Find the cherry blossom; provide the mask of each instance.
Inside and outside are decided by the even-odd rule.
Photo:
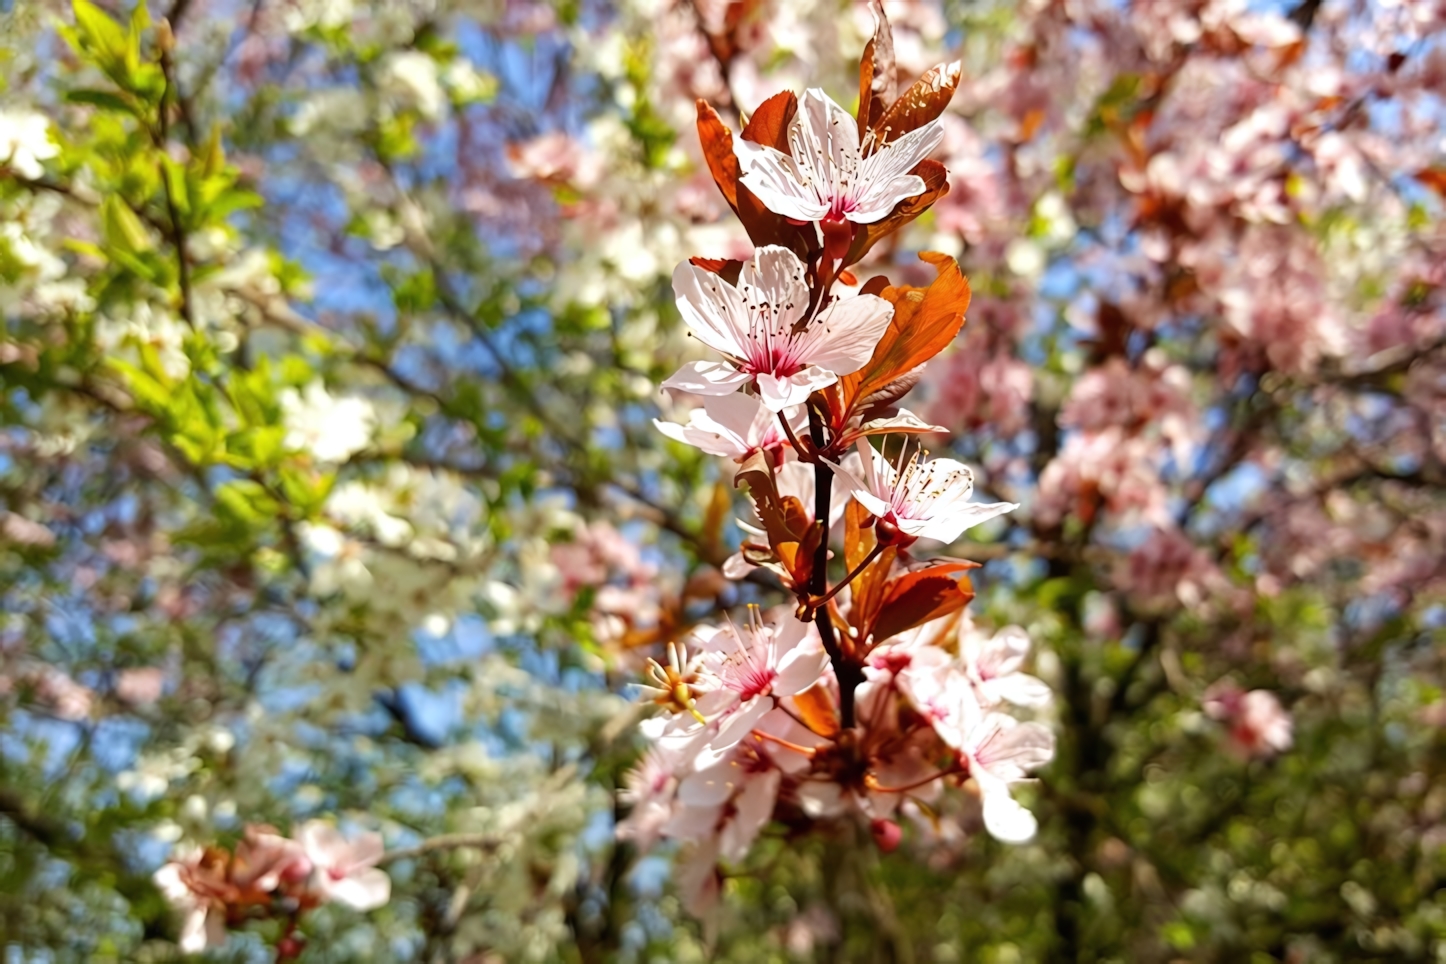
[[[750,608],[747,622],[741,628],[730,622],[705,641],[705,665],[709,676],[716,680],[716,693],[721,694],[705,715],[720,721],[719,730],[708,740],[708,749],[699,759],[715,758],[741,741],[774,706],[779,698],[795,695],[818,682],[828,661],[811,624],[797,620],[785,610],[775,610],[766,621],[756,607]]]
[[[153,879],[157,887],[171,905],[182,913],[183,919],[178,945],[184,953],[193,954],[223,944],[226,939],[226,906],[236,893],[236,888],[228,881],[229,855],[216,848],[203,848],[180,853],[155,872]]]
[[[1290,749],[1293,743],[1293,725],[1291,716],[1282,706],[1275,694],[1266,690],[1243,691],[1232,682],[1222,681],[1212,686],[1206,693],[1203,706],[1207,715],[1226,724],[1229,729],[1229,741],[1232,751],[1242,757],[1267,757]]]
[[[843,221],[868,224],[886,217],[899,202],[924,192],[925,181],[909,172],[942,142],[944,131],[937,119],[892,141],[881,144],[865,157],[859,139],[857,121],[820,88],[806,90],[788,129],[789,154],[740,138],[734,141],[743,183],[773,212],[801,221]],[[941,71],[957,78],[959,66],[956,62]]]
[[[314,869],[310,883],[322,900],[334,900],[362,911],[376,909],[389,901],[391,884],[390,877],[375,866],[385,852],[381,834],[367,832],[361,834],[354,840],[348,840],[333,826],[323,821],[310,821],[298,828],[297,837]]]
[[[967,529],[1017,508],[1013,503],[974,503],[968,501],[973,491],[973,472],[962,463],[946,458],[923,460],[918,450],[895,466],[876,450],[861,441],[862,473],[853,472],[843,465],[833,466],[846,480],[851,495],[876,518],[880,542],[908,546],[921,537],[951,544]]]
[[[807,318],[810,302],[803,264],[791,250],[772,245],[759,248],[742,267],[737,287],[717,275],[688,262],[677,265],[672,283],[683,319],[701,342],[727,356],[728,361],[688,363],[662,386],[702,395],[725,396],[747,385],[755,386],[766,409],[776,413],[805,402],[811,393],[858,369],[867,361],[892,317],[892,307],[880,297],[864,294],[835,300],[812,319]]]
[[[672,815],[674,798],[678,788],[677,773],[681,766],[677,756],[655,743],[647,749],[637,765],[626,774],[618,799],[631,808],[629,815],[618,824],[617,831],[618,838],[633,840],[640,849],[646,851],[656,843]]]
[[[685,777],[678,787],[679,806],[666,828],[667,835],[681,839],[694,839],[717,835],[720,853],[724,859],[736,861],[743,858],[762,829],[771,818],[783,776],[768,753],[755,742],[737,745],[710,765]]]
[[[687,424],[682,425],[655,419],[654,424],[663,434],[677,441],[694,446],[709,454],[728,458],[741,462],[757,451],[775,452],[788,445],[789,441],[779,422],[779,414],[769,409],[757,399],[737,393],[731,395],[705,397],[703,407],[691,410]],[[788,421],[796,437],[807,432],[807,416],[801,407],[784,411],[783,415]]]
[[[981,631],[966,617],[961,623],[959,638],[961,660],[966,674],[982,706],[992,707],[1002,702],[1028,707],[1040,707],[1048,704],[1052,697],[1049,687],[1037,678],[1020,671],[1031,644],[1028,634],[1018,626],[1005,626],[990,636]]]
[[[1033,722],[1021,722],[1013,717],[981,707],[968,680],[961,675],[953,678],[949,716],[936,722],[935,727],[943,741],[957,751],[959,760],[979,788],[986,829],[999,840],[1015,843],[1030,840],[1037,830],[1037,821],[1031,813],[1013,799],[1010,786],[1026,779],[1028,772],[1047,763],[1054,755],[1055,738],[1046,726]]]

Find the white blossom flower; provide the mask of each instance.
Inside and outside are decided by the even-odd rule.
[[[779,246],[763,246],[742,267],[737,287],[715,274],[685,261],[674,271],[673,284],[679,311],[699,340],[728,357],[726,362],[695,362],[683,367],[662,386],[707,396],[729,395],[746,385],[755,384],[764,405],[774,413],[805,402],[811,393],[864,366],[892,318],[893,307],[877,296],[862,294],[832,302],[815,319],[805,320],[810,305],[804,265],[792,251]]]
[[[49,138],[49,120],[40,113],[29,110],[10,108],[0,110],[0,166],[8,167],[21,177],[32,180],[40,178],[43,173],[42,161],[57,156],[60,148]]]
[[[973,485],[971,469],[961,463],[945,458],[923,461],[917,451],[898,467],[891,465],[883,455],[863,441],[858,444],[863,466],[862,476],[842,465],[834,465],[835,470],[846,479],[851,495],[879,521],[878,535],[881,542],[907,545],[919,538],[933,539],[946,544],[954,542],[967,529],[1017,508],[1013,503],[969,503]]]
[[[375,867],[385,851],[381,834],[363,833],[350,842],[334,827],[322,821],[308,821],[295,833],[313,867],[312,887],[323,900],[342,903],[362,912],[383,906],[390,898],[390,879],[386,872]]]
[[[320,462],[341,463],[368,445],[377,420],[374,408],[366,399],[354,396],[333,397],[319,381],[311,383],[300,393],[290,388],[282,390],[279,398],[287,431],[286,444],[289,448],[310,452]]]
[[[983,705],[992,706],[1005,702],[1028,707],[1040,707],[1048,704],[1053,696],[1049,687],[1038,678],[1020,671],[1031,644],[1028,634],[1018,626],[1007,626],[989,636],[974,627],[966,615],[960,627],[960,652],[965,672]]]
[[[435,120],[442,116],[447,101],[440,83],[437,65],[430,55],[416,50],[393,51],[385,57],[380,71],[382,87],[400,102],[413,107],[426,119]]]
[[[789,443],[779,421],[779,413],[770,410],[757,399],[737,393],[731,395],[706,397],[702,408],[691,410],[687,425],[654,420],[654,425],[667,437],[699,448],[709,454],[733,459],[742,462],[755,452],[775,450]],[[801,406],[784,413],[796,437],[807,431],[807,416]]]
[[[946,744],[953,748],[979,789],[986,829],[998,840],[1014,843],[1023,842],[1033,837],[1037,829],[1036,817],[1011,797],[1010,785],[1025,780],[1029,771],[1048,763],[1054,756],[1055,742],[1053,733],[1040,723],[1021,722],[1003,713],[985,711],[979,704],[972,685],[962,674],[954,673],[949,676],[949,711],[945,717],[934,721],[935,730]]]
[[[937,119],[863,156],[855,118],[818,88],[807,89],[787,130],[791,155],[741,138],[734,139],[741,180],[770,211],[800,221],[843,221],[868,224],[885,218],[899,202],[925,191],[923,179],[909,172],[941,143],[945,132]]]
[[[796,695],[819,681],[828,659],[811,624],[800,621],[785,609],[777,610],[764,622],[756,606],[750,607],[748,622],[741,628],[730,622],[707,640],[703,666],[718,682],[703,713],[720,726],[700,755],[701,766],[718,757],[741,741],[776,704],[776,699]]]
[[[208,848],[179,852],[152,875],[155,886],[172,906],[183,914],[183,919],[178,944],[183,953],[194,954],[225,943],[227,935],[225,924],[226,904],[234,889],[227,880],[228,858],[223,852]]]
[[[641,851],[647,851],[656,843],[673,812],[674,799],[679,785],[676,775],[681,762],[677,754],[660,745],[653,745],[647,750],[636,766],[625,775],[623,788],[619,792],[620,800],[631,807],[629,815],[617,824],[616,832],[618,839],[631,839]]]
[[[682,839],[697,839],[718,835],[720,856],[731,861],[741,860],[772,815],[783,775],[768,756],[753,745],[738,746],[710,766],[684,778],[677,789],[680,805],[666,827],[667,835]]]

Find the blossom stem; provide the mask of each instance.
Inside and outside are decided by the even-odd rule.
[[[913,783],[897,787],[884,786],[879,783],[872,773],[866,775],[864,781],[867,788],[881,793],[904,793],[921,787],[952,774],[962,772],[958,767],[948,770],[942,770],[926,778]]]
[[[752,733],[757,738],[771,742],[790,750],[811,758],[814,754],[814,749],[802,746],[765,732],[756,730]]]
[[[859,576],[887,546],[882,543],[876,543],[868,555],[842,580],[837,583],[821,597],[811,598],[804,604],[806,608],[805,616],[811,615],[818,607],[822,606],[837,595],[841,590]]]
[[[849,729],[855,726],[855,689],[864,681],[862,667],[846,659],[837,641],[829,607],[825,605],[815,612],[814,617],[821,641],[833,667],[840,688],[840,720],[842,728]],[[822,596],[827,590],[828,532],[833,472],[825,461],[815,460],[815,521],[823,527],[823,533],[816,551],[809,589],[811,595]],[[823,451],[825,446],[823,421],[819,409],[810,403],[808,408],[809,414],[810,440],[815,452]]]
[[[805,450],[790,424],[786,411],[780,411],[777,416],[787,438],[794,449],[800,461],[814,461],[816,457],[816,449],[811,451]]]

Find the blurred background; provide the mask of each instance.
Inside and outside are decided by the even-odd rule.
[[[1042,828],[1028,846],[994,843],[969,812],[918,813],[897,853],[881,856],[865,834],[765,835],[705,923],[681,909],[667,850],[642,857],[614,837],[618,786],[639,751],[630,685],[666,641],[731,606],[782,597],[720,576],[744,509],[725,465],[663,438],[650,419],[681,416],[655,386],[690,354],[667,279],[686,256],[747,257],[747,239],[712,184],[692,130],[698,97],[732,123],[777,90],[820,86],[849,106],[871,9],[841,0],[165,0],[151,7],[13,0],[0,6],[0,961],[173,961],[177,922],[150,877],[175,846],[234,841],[244,825],[324,818],[383,833],[392,849],[463,832],[484,845],[417,851],[390,861],[392,901],[369,915],[330,905],[307,917],[305,961],[702,961],[1446,961],[1446,228],[1446,5],[1439,0],[968,0],[886,2],[901,80],[961,58],[964,80],[945,119],[951,193],[858,271],[926,283],[920,248],[957,256],[975,290],[966,329],[912,395],[912,408],[953,431],[930,446],[975,465],[980,498],[1023,505],[953,549],[980,562],[974,620],[1029,629],[1036,673],[1055,689],[1059,757],[1023,792]],[[266,922],[238,929],[209,961],[273,961],[279,932]]]

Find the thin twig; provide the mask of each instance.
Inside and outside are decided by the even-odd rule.
[[[412,847],[394,849],[384,853],[378,861],[378,865],[384,865],[403,860],[411,859],[438,851],[458,849],[474,849],[490,852],[501,846],[503,839],[491,833],[453,833],[430,838]]]

